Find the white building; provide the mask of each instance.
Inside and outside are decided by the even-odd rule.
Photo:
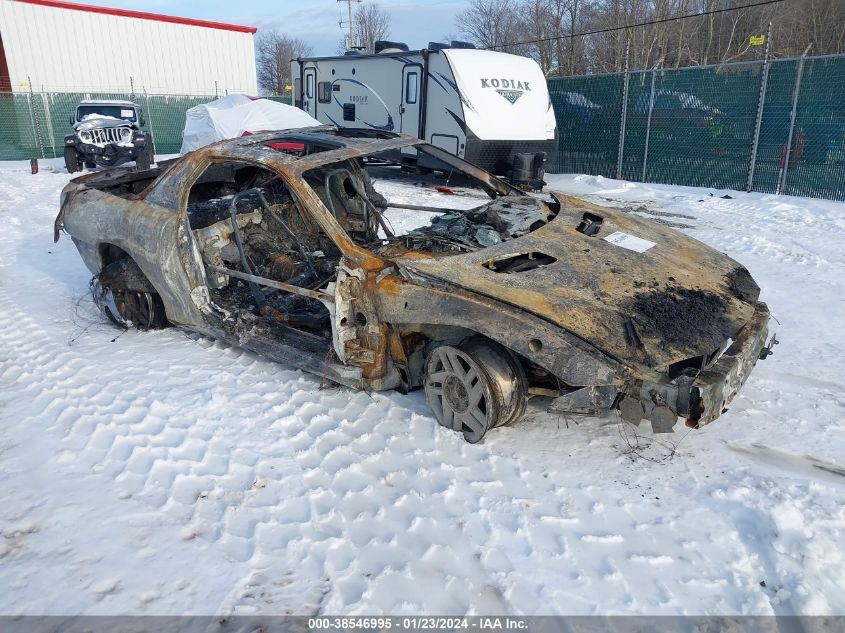
[[[55,0],[0,0],[0,91],[27,92],[31,89],[40,92],[98,92],[200,95],[235,93],[257,94],[256,68],[253,37],[256,28],[140,12],[92,6]]]

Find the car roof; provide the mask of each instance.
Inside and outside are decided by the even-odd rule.
[[[220,141],[204,148],[200,148],[195,152],[208,152],[218,157],[227,156],[233,160],[258,154],[262,157],[285,163],[306,165],[314,167],[355,156],[365,156],[412,145],[424,144],[422,140],[412,136],[378,130],[366,130],[343,128],[337,128],[333,126],[316,126],[305,128],[264,132]],[[321,151],[311,153],[301,157],[281,152],[267,145],[278,142],[285,142],[317,145],[326,148]],[[345,155],[339,157],[338,151]]]
[[[139,107],[134,102],[123,100],[113,100],[103,99],[101,100],[84,100],[80,101],[78,105],[109,105],[126,106],[135,108]]]

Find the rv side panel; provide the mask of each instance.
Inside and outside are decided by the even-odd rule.
[[[414,53],[310,59],[301,59],[303,95],[300,107],[322,122],[341,127],[402,132],[417,136],[419,128],[421,76],[424,58],[420,52]],[[406,96],[411,98],[412,104],[402,103]]]
[[[462,101],[447,58],[441,51],[432,51],[428,57],[426,97],[425,129],[420,137],[428,142],[460,157],[464,156],[466,140],[466,127]]]
[[[430,50],[301,59],[295,64],[294,77],[300,76],[300,87],[294,86],[295,104],[322,122],[340,127],[397,132],[413,135],[499,175],[512,175],[517,157],[521,166],[532,164],[533,181],[540,180],[545,155],[550,159],[557,150],[556,123],[544,76],[537,63],[529,58],[486,50],[445,48]],[[416,148],[404,148],[401,155],[410,162],[417,158]],[[422,167],[443,168],[422,156]]]

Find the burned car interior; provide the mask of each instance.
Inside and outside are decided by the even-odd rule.
[[[311,290],[323,289],[332,279],[341,256],[337,247],[311,218],[302,212],[282,179],[267,169],[246,163],[227,161],[212,164],[190,188],[187,206],[187,216],[204,261],[208,266],[229,269]],[[328,338],[331,330],[328,310],[319,300],[240,280],[221,273],[212,272],[207,276],[212,300],[221,307],[234,313],[247,309],[272,320]]]
[[[342,255],[333,241],[296,201],[281,177],[266,168],[245,162],[219,161],[212,163],[193,184],[188,194],[187,217],[205,263],[212,268],[208,283],[213,302],[234,313],[244,309],[271,320],[327,338],[331,338],[330,312],[320,300],[269,288],[213,270],[228,269],[311,290],[322,290],[333,281]],[[303,177],[348,236],[358,244],[382,256],[411,251],[426,252],[442,256],[472,251],[516,238],[551,222],[559,205],[551,199],[542,204],[532,196],[501,198],[501,194],[461,171],[449,170],[449,179],[492,199],[488,202],[465,210],[419,206],[410,212],[427,211],[437,214],[428,223],[397,236],[385,215],[389,202],[374,189],[367,166],[401,168],[401,162],[393,155],[376,155],[363,159],[347,159],[304,172]],[[508,273],[530,270],[555,260],[541,253],[529,253],[485,262],[487,269]],[[331,148],[287,144],[282,151],[300,157]],[[276,150],[281,143],[272,141],[264,145]]]
[[[615,409],[632,425],[647,419],[655,432],[671,432],[679,417],[695,428],[720,416],[759,358],[766,358],[776,340],[766,342],[769,313],[749,272],[728,257],[668,227],[556,193],[528,195],[463,160],[413,138],[385,133],[314,128],[224,141],[145,171],[116,169],[75,179],[64,191],[54,234],[67,230],[92,273],[95,302],[115,322],[144,328],[173,322],[351,387],[376,390],[422,388],[438,422],[477,443],[489,429],[520,420],[529,398],[547,399],[551,411],[590,415]],[[389,182],[399,174],[407,182],[402,151],[426,152],[440,167],[433,176],[412,175],[418,189],[409,203]]]

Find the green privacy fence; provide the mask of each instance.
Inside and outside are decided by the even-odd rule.
[[[655,70],[549,79],[549,88],[559,127],[559,154],[548,170],[552,172],[593,174],[638,181],[845,199],[845,55],[761,62],[747,62],[692,68]]]
[[[35,92],[31,93],[0,93],[0,160],[20,160],[34,158],[51,158],[63,156],[64,137],[70,133],[69,119],[80,101],[87,99],[111,99],[132,101],[139,105],[146,119],[147,126],[152,132],[158,154],[178,153],[181,146],[186,111],[196,105],[214,100],[214,96],[197,96],[100,93],[58,93]],[[268,97],[283,103],[289,103],[289,97]]]

